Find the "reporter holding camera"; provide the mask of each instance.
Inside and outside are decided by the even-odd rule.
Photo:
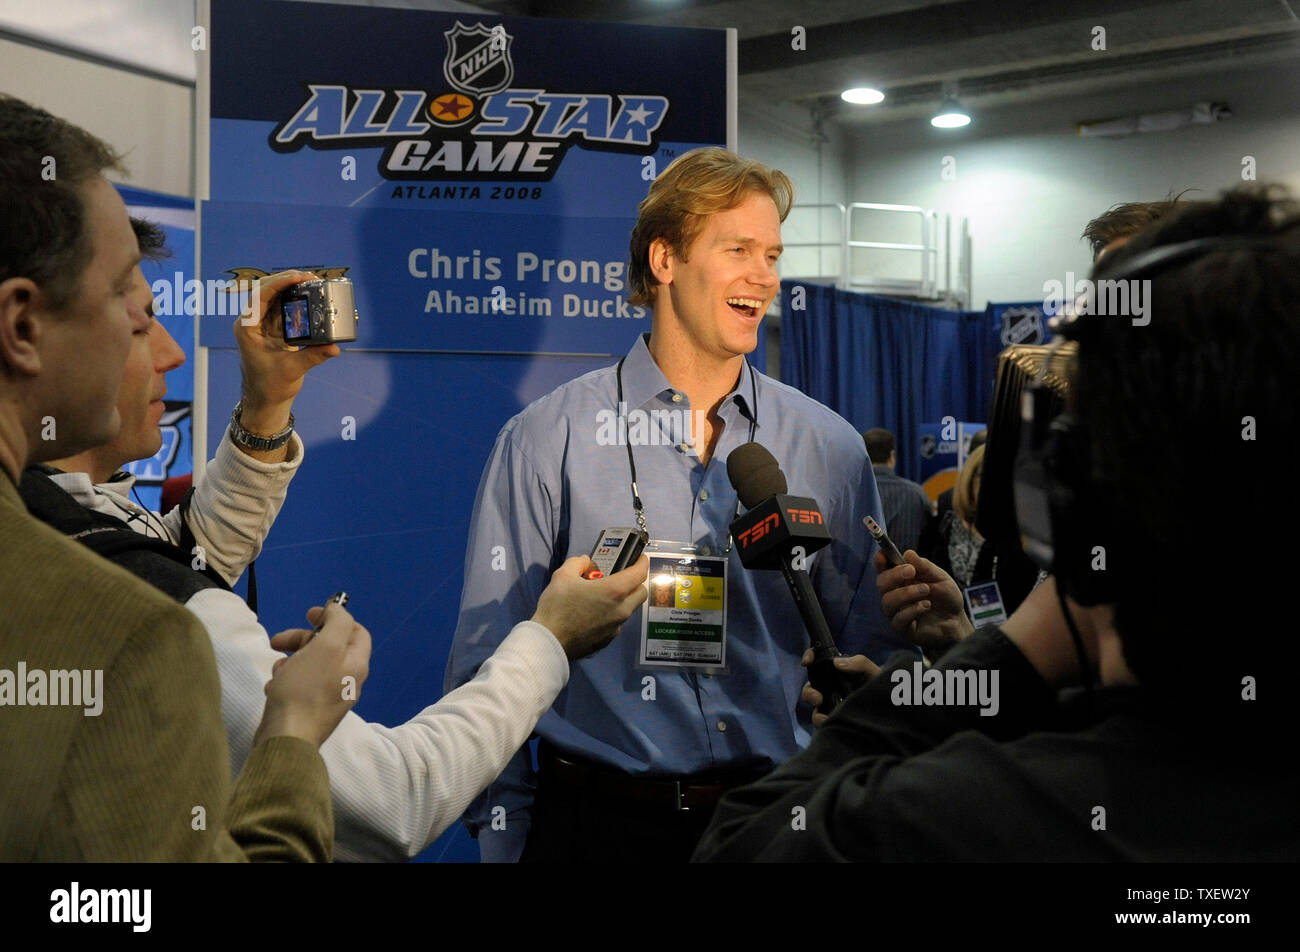
[[[297,629],[270,638],[251,609],[229,588],[256,555],[287,494],[288,484],[303,459],[302,441],[291,430],[291,409],[307,372],[339,352],[337,346],[293,348],[284,345],[277,306],[281,290],[313,278],[305,272],[289,272],[262,279],[259,297],[235,326],[244,378],[242,406],[203,477],[196,482],[191,504],[160,517],[128,499],[134,479],[118,471],[124,463],[154,455],[161,443],[157,410],[166,372],[180,365],[184,356],[160,324],[152,319],[133,338],[117,398],[122,427],[113,440],[24,474],[21,490],[29,511],[57,529],[87,541],[114,531],[138,534],[141,546],[116,556],[120,564],[188,608],[208,632],[221,678],[222,707],[233,769],[238,771],[266,732],[299,720],[278,716],[281,678],[323,651],[320,635]],[[648,559],[601,580],[580,578],[588,560],[575,558],[559,567],[530,620],[517,623],[476,677],[396,728],[367,722],[350,712],[320,749],[328,769],[335,821],[335,857],[345,860],[405,860],[426,848],[501,771],[566,684],[570,662],[604,647],[644,598]],[[151,318],[152,294],[137,266],[129,297]],[[161,233],[133,221],[144,255],[160,253]],[[190,553],[200,545],[207,565],[195,570]],[[276,446],[259,445],[274,433]],[[320,621],[319,609],[311,610],[309,621]],[[299,652],[286,662],[281,651]]]

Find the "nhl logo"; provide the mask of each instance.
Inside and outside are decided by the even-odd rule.
[[[1043,318],[1042,311],[1036,307],[1013,307],[1005,310],[1001,316],[1000,340],[1004,347],[1020,344],[1041,344],[1044,339]]]
[[[446,54],[443,65],[444,76],[453,88],[471,95],[486,95],[505,89],[513,80],[513,64],[509,53],[513,39],[500,24],[490,29],[480,23],[467,27],[457,20],[453,28],[443,33],[447,41]]]

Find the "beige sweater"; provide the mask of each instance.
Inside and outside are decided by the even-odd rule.
[[[189,612],[155,590],[29,516],[8,476],[0,473],[0,861],[328,861],[332,853],[333,825],[328,778],[321,755],[306,741],[285,737],[271,738],[253,751],[233,789],[214,656],[204,629]],[[86,705],[17,705],[29,685],[16,685],[20,661],[31,671],[90,671],[102,671],[101,713],[88,717]]]

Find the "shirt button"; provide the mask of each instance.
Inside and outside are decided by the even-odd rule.
[[[727,728],[726,722],[722,721],[718,721],[716,726],[719,732],[725,732]]]
[[[702,490],[699,494],[699,499],[702,501],[707,500],[709,496],[707,490]]]
[[[672,398],[671,397],[673,403],[680,403],[682,399],[681,394],[677,393],[673,393]]]

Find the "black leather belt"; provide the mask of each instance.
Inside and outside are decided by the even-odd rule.
[[[545,741],[539,744],[540,783],[554,791],[569,790],[639,802],[678,811],[713,809],[728,790],[753,782],[766,774],[770,768],[733,769],[680,777],[639,777],[559,751]]]

